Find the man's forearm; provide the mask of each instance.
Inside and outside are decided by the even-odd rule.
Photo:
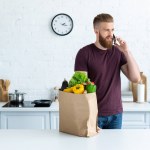
[[[126,51],[125,53],[124,51],[124,54],[127,60],[127,64],[128,74],[129,79],[133,82],[139,82],[141,80],[139,67],[138,66],[135,60],[130,51]]]

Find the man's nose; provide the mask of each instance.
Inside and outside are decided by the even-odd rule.
[[[111,35],[113,35],[113,31],[111,30],[109,30],[108,34]]]
[[[111,30],[109,33],[109,36],[113,37],[113,32]]]

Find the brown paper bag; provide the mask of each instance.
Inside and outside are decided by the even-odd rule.
[[[97,116],[98,112],[97,105],[97,100],[96,95],[95,93],[85,94],[80,94],[68,93],[60,91],[59,92],[59,131],[75,135],[80,136],[89,137],[94,135],[97,134]]]

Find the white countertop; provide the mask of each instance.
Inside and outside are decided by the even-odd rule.
[[[144,150],[149,150],[150,148],[150,130],[148,129],[131,129],[113,130],[108,129],[110,130],[101,130],[100,133],[93,137],[88,138],[84,137],[80,137],[63,133],[59,132],[60,131],[40,130],[0,130],[0,149],[5,150],[58,150]]]
[[[58,102],[53,102],[50,107],[43,107],[27,108],[11,108],[13,107],[9,108],[5,107],[6,108],[2,107],[5,103],[6,102],[0,102],[0,111],[59,111],[59,107]],[[129,102],[123,102],[123,110],[126,111],[146,111],[150,112],[150,103],[148,102],[143,103]]]
[[[0,111],[40,111],[38,112],[43,111],[59,111],[59,109],[58,102],[53,102],[50,107],[37,107],[29,108],[15,107],[1,107],[7,103],[5,102],[0,102]]]

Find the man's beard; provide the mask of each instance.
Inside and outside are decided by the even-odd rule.
[[[111,40],[112,41],[107,41],[106,39],[111,37],[109,36],[108,36],[105,38],[102,37],[100,33],[99,34],[99,41],[100,45],[104,47],[105,48],[112,48],[113,41]]]

